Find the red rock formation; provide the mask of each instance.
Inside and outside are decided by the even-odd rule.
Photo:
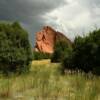
[[[53,50],[55,42],[58,40],[59,40],[63,39],[69,41],[67,42],[71,43],[71,41],[61,33],[60,32],[56,32],[55,30],[48,26],[44,26],[46,27],[42,27],[44,28],[39,32],[36,33],[36,38],[35,51],[37,51],[47,53],[53,53],[54,50]]]

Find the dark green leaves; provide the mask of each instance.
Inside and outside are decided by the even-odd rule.
[[[71,54],[69,55],[71,56],[66,57],[63,61],[63,67],[66,69],[72,69],[72,67],[75,71],[75,69],[82,70],[86,72],[90,72],[90,71],[94,73],[100,72],[100,71],[97,70],[100,70],[100,30],[96,30],[92,32],[87,36],[83,37],[76,37],[74,43],[73,49]]]
[[[25,69],[29,69],[28,66],[32,58],[31,55],[32,55],[31,52],[30,44],[28,38],[28,33],[22,28],[18,22],[16,22],[12,24],[2,24],[1,22],[0,27],[0,71],[2,71],[4,73],[15,72],[19,73],[24,72],[27,70]]]

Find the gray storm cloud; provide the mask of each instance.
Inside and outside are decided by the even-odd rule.
[[[6,0],[1,0],[0,3],[0,19],[13,20],[19,20],[23,21],[27,22],[25,21],[31,22],[32,17],[33,18],[37,18],[37,16],[39,17],[40,15],[50,11],[56,8],[57,7],[58,7],[63,4],[64,4],[64,0],[49,0],[51,1],[45,0],[8,0],[10,1]]]
[[[39,30],[42,25],[44,25],[44,21],[42,17],[41,16],[48,12],[52,11],[53,10],[58,7],[62,6],[65,2],[64,0],[48,0],[50,1],[46,0],[0,0],[0,20],[13,21],[18,21],[22,23],[23,25],[31,34],[30,33],[31,42],[33,42],[34,37],[34,33],[38,30]]]

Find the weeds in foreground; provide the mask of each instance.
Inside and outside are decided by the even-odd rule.
[[[67,74],[63,76],[61,74],[59,70],[59,64],[53,64],[48,60],[44,60],[42,61],[33,61],[31,71],[29,74],[25,75],[17,76],[13,76],[9,78],[6,78],[2,76],[0,76],[0,100],[6,100],[6,98],[10,100],[16,99],[27,100],[31,100],[29,99],[36,100],[100,100],[100,77],[95,77],[97,76],[91,77],[91,74],[88,78],[85,74],[81,73]]]

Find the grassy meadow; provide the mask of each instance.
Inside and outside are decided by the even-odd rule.
[[[97,77],[90,74],[88,76],[83,73],[70,74],[62,75],[59,69],[60,68],[60,64],[54,63],[50,63],[50,60],[42,60],[40,61],[33,61],[30,73],[25,75],[15,76],[13,75],[9,77],[5,77],[1,75],[0,76],[0,100],[100,100],[100,77]]]

